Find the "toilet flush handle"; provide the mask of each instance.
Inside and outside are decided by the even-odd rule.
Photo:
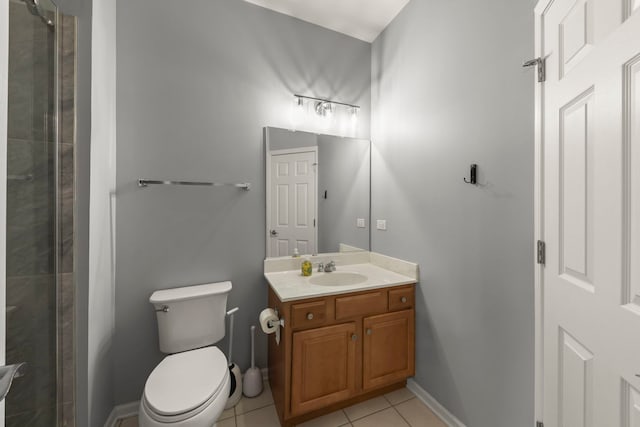
[[[169,306],[165,305],[164,304],[161,308],[154,310],[157,312],[169,312]]]

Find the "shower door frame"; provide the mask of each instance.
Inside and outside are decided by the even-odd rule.
[[[9,48],[9,0],[0,0],[0,43],[0,223],[3,231],[0,235],[0,365],[6,365],[5,355],[6,351],[6,234],[7,165],[7,149],[8,131],[7,127],[8,113],[8,70]],[[5,404],[4,399],[0,404],[0,427],[5,427]]]

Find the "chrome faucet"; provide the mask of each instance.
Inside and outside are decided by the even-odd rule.
[[[336,269],[335,261],[329,261],[324,267],[324,272],[328,272],[327,273],[337,270]]]

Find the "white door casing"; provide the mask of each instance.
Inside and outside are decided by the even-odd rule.
[[[615,426],[640,427],[640,335],[640,13],[637,0],[542,0],[536,8],[536,54],[546,59],[546,81],[537,87],[536,146],[536,236],[546,242],[546,266],[536,272],[537,321],[536,414],[546,427]]]
[[[267,245],[267,257],[289,256],[293,254],[293,250],[297,247],[300,254],[315,254],[317,241],[316,231],[317,203],[317,149],[313,148],[271,151],[269,155],[269,177],[267,197],[268,226]]]

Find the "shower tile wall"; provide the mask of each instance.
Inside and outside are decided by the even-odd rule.
[[[74,215],[75,18],[61,17],[58,23],[59,50],[56,51],[56,33],[30,14],[22,2],[10,1],[8,150],[7,243],[7,363],[28,362],[27,374],[14,382],[6,401],[6,426],[74,426],[73,386],[74,382],[73,337],[74,266],[73,259]],[[59,55],[59,100],[58,144],[56,148],[54,55]],[[57,180],[55,174],[56,154],[59,163]],[[56,248],[56,232],[60,236]]]
[[[75,196],[75,126],[76,54],[76,18],[60,15],[59,21],[60,57],[59,142],[60,146],[59,177],[59,217],[58,225],[60,229],[59,253],[60,261],[59,271],[58,312],[59,319],[58,324],[58,350],[60,377],[58,387],[60,411],[59,416],[59,426],[75,426],[74,386],[75,382],[74,343],[74,305],[75,287],[74,276],[75,268],[74,264]]]

